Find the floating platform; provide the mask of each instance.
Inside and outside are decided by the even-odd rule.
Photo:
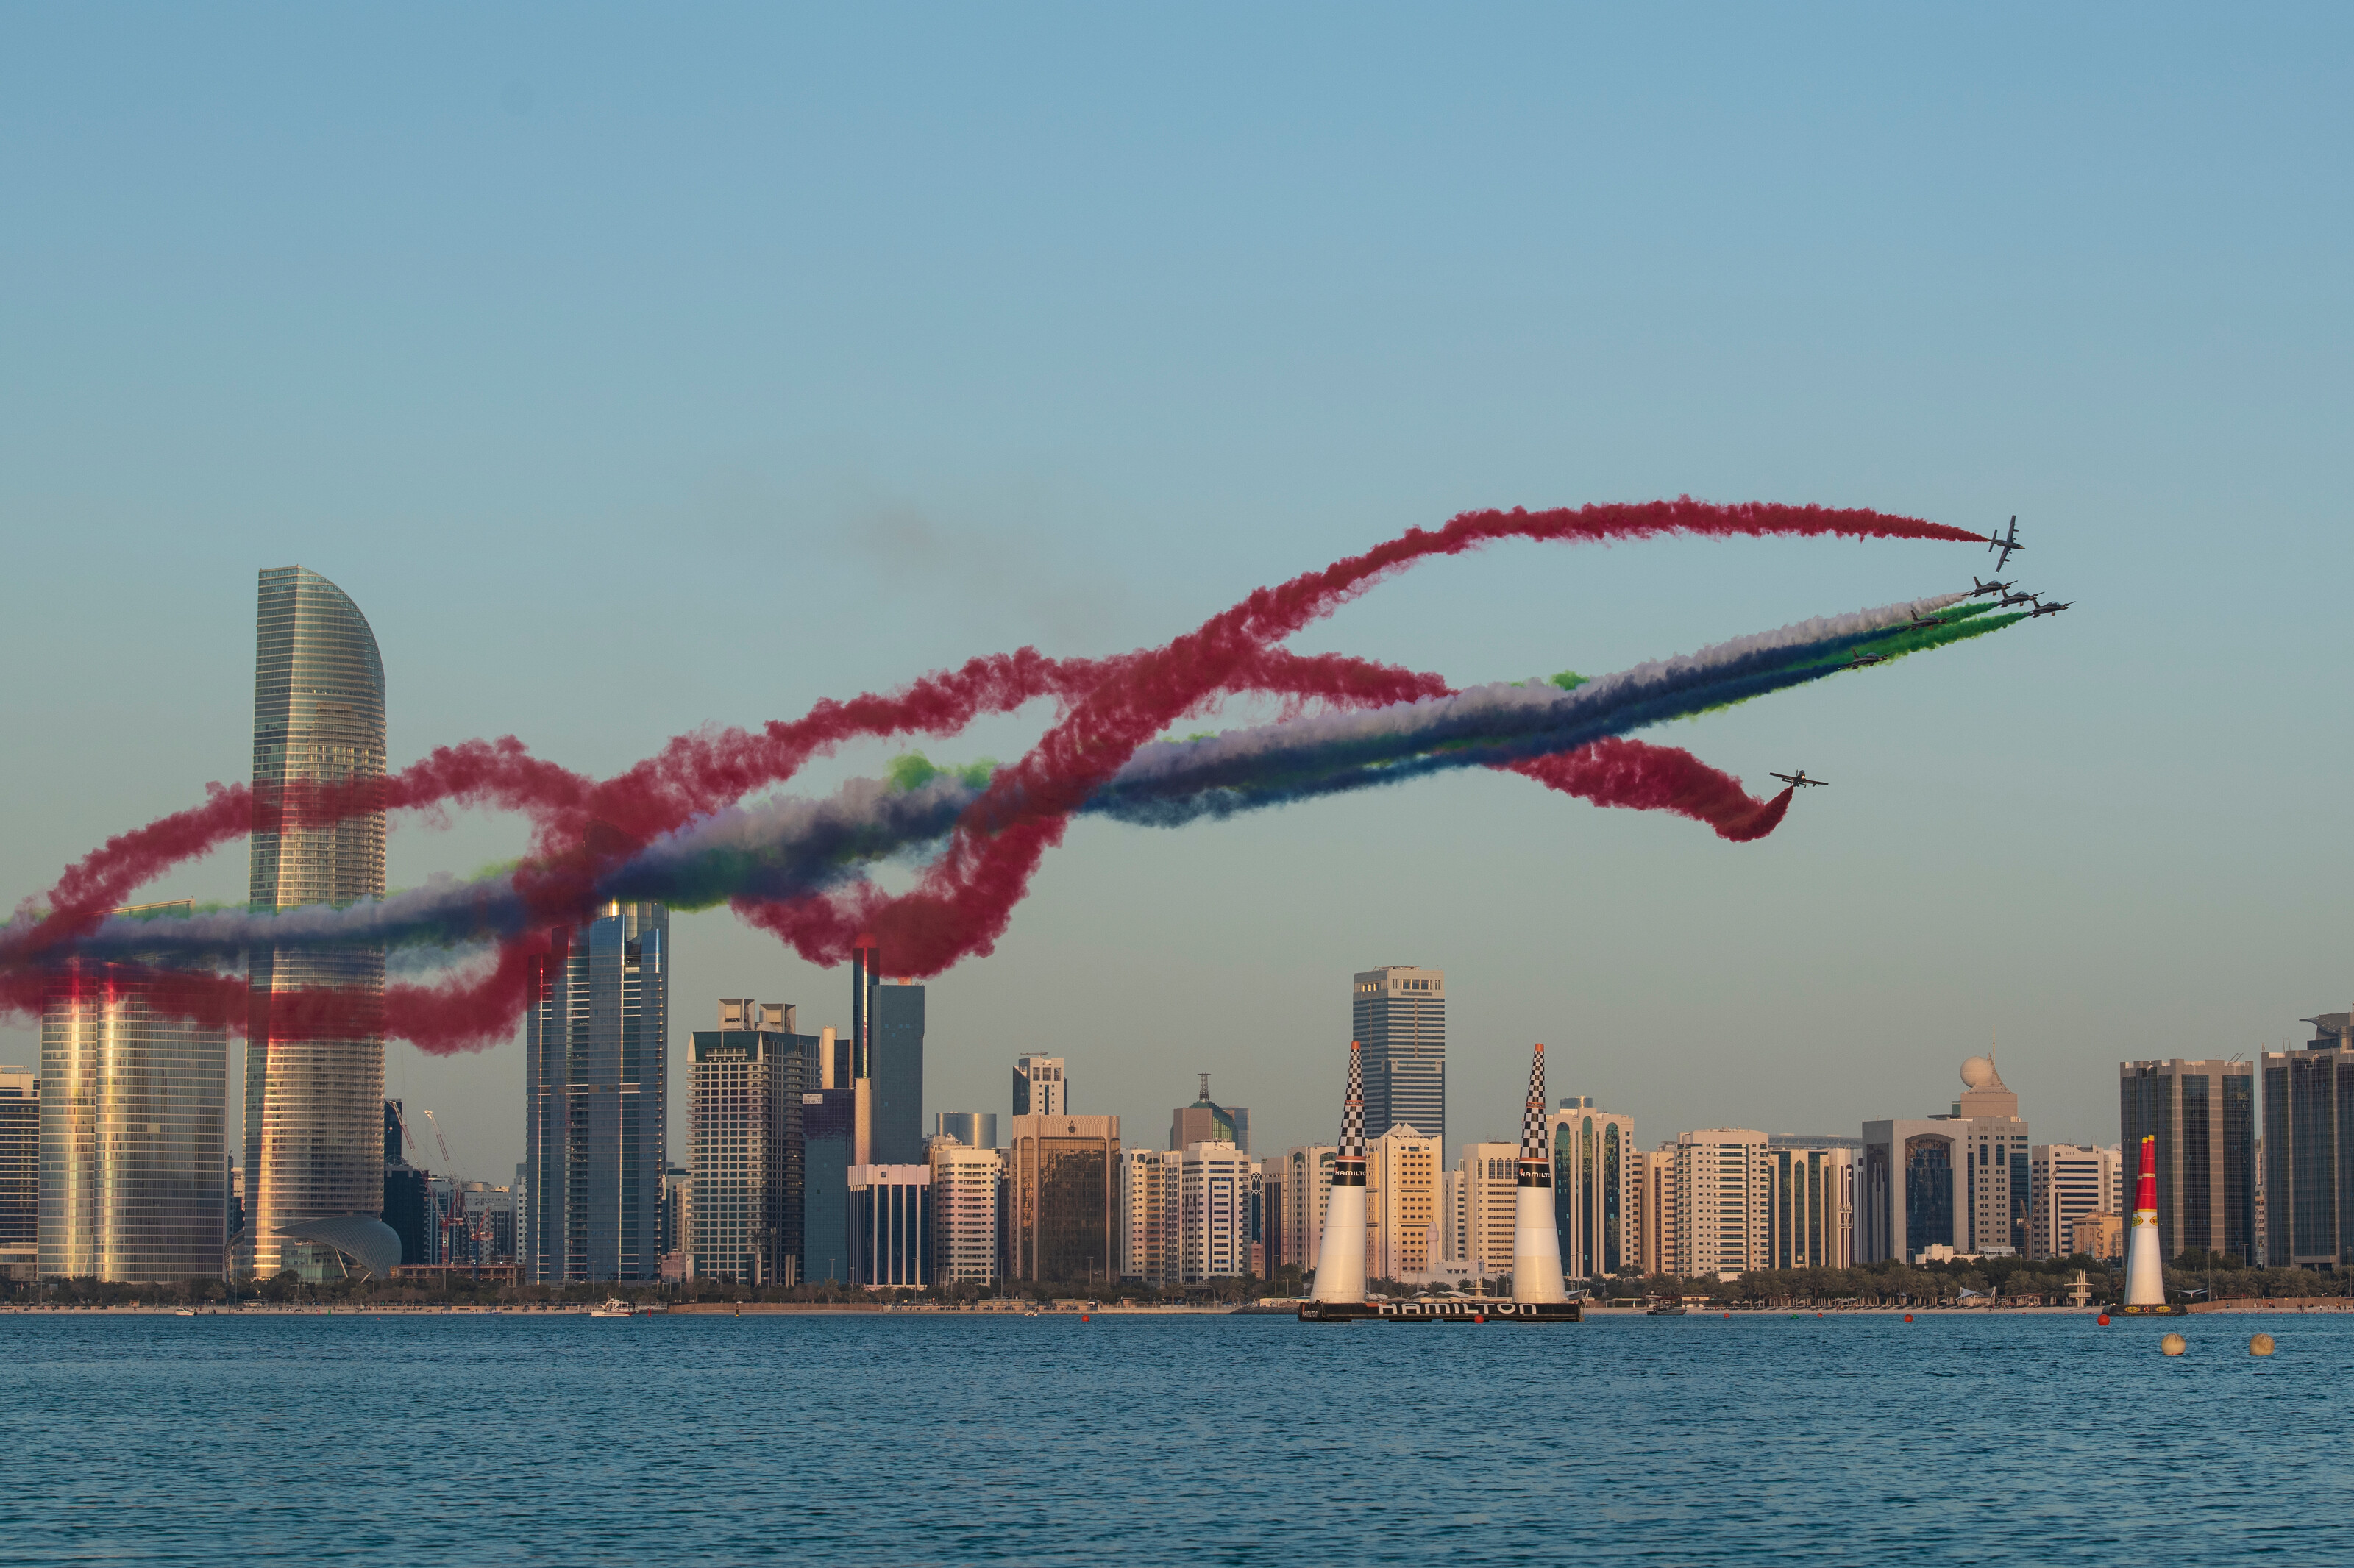
[[[2106,1310],[2115,1315],[2139,1317],[2178,1317],[2189,1315],[2189,1305],[2184,1303],[2171,1303],[2161,1305],[2133,1305],[2111,1308]]]
[[[1305,1302],[1297,1310],[1299,1322],[1341,1323],[1369,1321],[1397,1323],[1481,1323],[1490,1321],[1513,1323],[1582,1322],[1581,1302],[1532,1303],[1502,1299],[1467,1299],[1363,1302]]]

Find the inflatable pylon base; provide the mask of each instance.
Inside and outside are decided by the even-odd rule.
[[[2190,1315],[2188,1304],[2174,1303],[2160,1305],[2132,1305],[2108,1308],[2115,1315],[2140,1317],[2178,1317]]]
[[[1394,1323],[1548,1323],[1582,1321],[1582,1306],[1580,1302],[1537,1303],[1499,1299],[1469,1298],[1438,1301],[1303,1302],[1297,1316],[1301,1322],[1340,1323],[1369,1321]]]

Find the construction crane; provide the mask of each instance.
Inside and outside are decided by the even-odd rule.
[[[430,1109],[426,1107],[422,1113],[432,1129],[451,1189],[451,1208],[440,1220],[442,1262],[455,1262],[451,1234],[453,1230],[474,1244],[472,1262],[479,1263],[483,1236],[478,1234],[478,1227],[470,1224],[465,1208],[465,1194],[445,1137]]]
[[[421,1168],[422,1160],[422,1151],[421,1147],[398,1107],[399,1102],[394,1100],[396,1124],[398,1128],[403,1144],[419,1161]]]

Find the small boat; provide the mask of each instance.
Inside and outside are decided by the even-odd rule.
[[[1688,1308],[1681,1300],[1670,1298],[1661,1298],[1647,1309],[1646,1315],[1658,1316],[1686,1315]]]
[[[631,1304],[619,1298],[610,1298],[603,1306],[591,1308],[588,1316],[603,1319],[633,1317],[635,1311]]]
[[[192,1318],[198,1314],[192,1308],[180,1308],[175,1310],[174,1316]]]

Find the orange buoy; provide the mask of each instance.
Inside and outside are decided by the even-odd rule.
[[[1903,1322],[1910,1323],[1914,1321],[1914,1316],[1909,1312],[1903,1315]]]
[[[2105,1312],[2098,1316],[2097,1322],[2099,1326],[2110,1326],[2110,1318]]]
[[[1090,1314],[1082,1313],[1082,1321],[1087,1322],[1090,1320]]]

